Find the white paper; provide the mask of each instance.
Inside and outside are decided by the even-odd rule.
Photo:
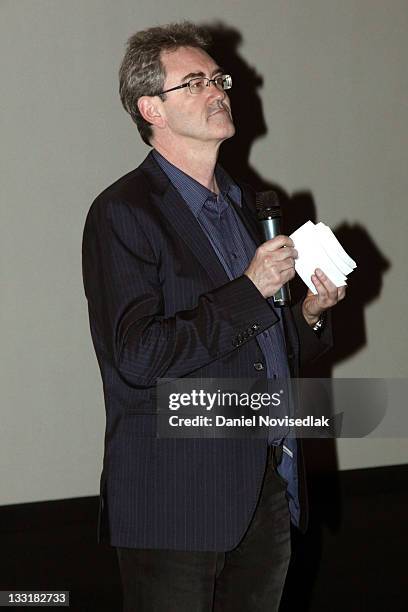
[[[351,273],[356,267],[356,263],[346,252],[329,227],[321,222],[315,225],[316,230],[319,234],[319,238],[323,247],[327,251],[330,257],[330,253],[336,254],[336,264],[339,265],[344,263],[344,273],[347,274]]]
[[[315,273],[316,268],[320,268],[338,288],[347,284],[347,275],[351,273],[356,267],[356,263],[345,251],[329,227],[322,223],[315,225],[312,221],[308,221],[290,235],[298,253],[298,257],[295,261],[295,267],[296,271],[311,291],[317,295],[317,291],[310,277]]]

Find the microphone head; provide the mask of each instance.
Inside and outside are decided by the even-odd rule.
[[[270,191],[256,192],[256,202],[257,216],[260,221],[273,218],[281,218],[281,211],[278,197],[275,191],[269,190]]]

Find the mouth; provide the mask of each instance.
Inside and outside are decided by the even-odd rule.
[[[225,108],[217,108],[208,115],[208,117],[210,117],[216,115],[220,113],[226,113],[230,118],[230,112]]]

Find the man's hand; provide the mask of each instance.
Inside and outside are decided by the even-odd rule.
[[[316,296],[309,290],[302,305],[302,313],[307,323],[311,326],[316,324],[323,312],[336,304],[345,297],[346,291],[346,287],[344,286],[337,288],[327,276],[318,267],[315,272],[311,277],[312,281],[318,292]]]
[[[294,261],[297,256],[297,252],[293,247],[293,242],[288,236],[280,235],[272,239],[265,242],[257,249],[253,258],[244,274],[253,282],[264,298],[271,297],[287,282],[293,278],[295,274]]]

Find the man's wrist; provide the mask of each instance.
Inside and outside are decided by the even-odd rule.
[[[315,333],[319,336],[323,330],[326,320],[326,311],[322,312],[318,320],[313,326],[312,328]]]
[[[312,315],[306,312],[304,308],[302,306],[302,313],[305,320],[307,324],[311,327],[313,327],[319,320],[322,314],[323,313],[320,313],[316,315]]]

